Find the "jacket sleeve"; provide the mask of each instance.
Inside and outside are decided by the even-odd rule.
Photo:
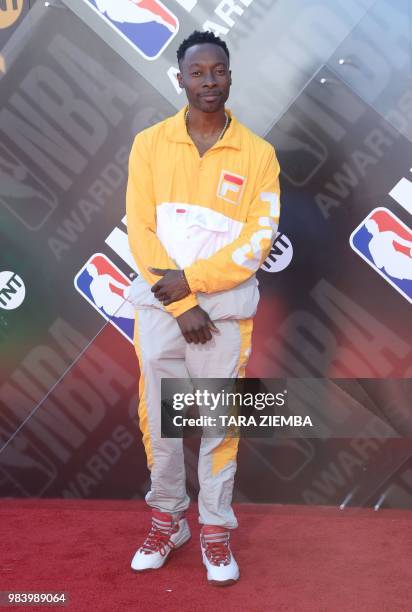
[[[149,272],[148,267],[154,267],[165,269],[178,269],[177,265],[169,256],[156,234],[156,209],[153,185],[153,178],[150,163],[149,149],[146,143],[145,135],[141,133],[136,136],[129,159],[129,172],[126,196],[126,214],[129,245],[139,271],[143,278],[152,286],[161,278]],[[175,317],[177,317],[198,304],[195,294],[189,294],[188,296],[165,307],[167,311]]]
[[[280,170],[274,149],[269,147],[262,163],[262,168],[250,206],[246,221],[238,238],[215,253],[207,259],[199,259],[184,270],[188,283],[193,293],[200,292],[210,293],[230,289],[245,281],[257,272],[263,262],[269,254],[278,227],[280,211],[280,197],[279,174]]]

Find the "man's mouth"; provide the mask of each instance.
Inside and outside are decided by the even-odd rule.
[[[210,93],[206,94],[201,94],[201,97],[207,101],[213,101],[220,97],[222,95],[219,93]]]

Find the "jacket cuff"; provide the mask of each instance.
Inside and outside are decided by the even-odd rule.
[[[165,306],[166,311],[170,313],[175,318],[179,316],[185,312],[196,306],[198,306],[198,302],[196,296],[191,294],[184,298],[173,303],[168,306]]]
[[[197,280],[196,276],[193,270],[193,266],[184,269],[185,276],[190,289],[193,295],[194,294],[198,292],[205,292],[204,288],[203,288],[201,283]]]

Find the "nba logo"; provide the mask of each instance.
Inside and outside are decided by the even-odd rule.
[[[222,170],[217,192],[217,196],[228,202],[236,205],[239,204],[243,193],[246,178],[228,171]]]
[[[103,254],[94,254],[77,274],[74,280],[75,287],[80,294],[108,321],[125,337],[133,343],[134,319],[134,308],[127,299],[128,291],[131,283],[123,273]]]
[[[177,33],[179,28],[178,18],[158,0],[85,0],[95,11],[103,19],[121,36],[147,60],[154,60],[158,58]]]
[[[350,244],[353,250],[363,259],[395,289],[412,304],[412,230],[408,227],[388,209],[380,207],[373,210],[354,231],[350,237]]]

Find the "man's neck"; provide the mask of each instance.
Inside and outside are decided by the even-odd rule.
[[[203,112],[189,105],[189,111],[187,117],[187,125],[190,133],[198,137],[206,140],[222,130],[224,128],[226,121],[226,115],[224,107],[213,113],[209,113]]]

